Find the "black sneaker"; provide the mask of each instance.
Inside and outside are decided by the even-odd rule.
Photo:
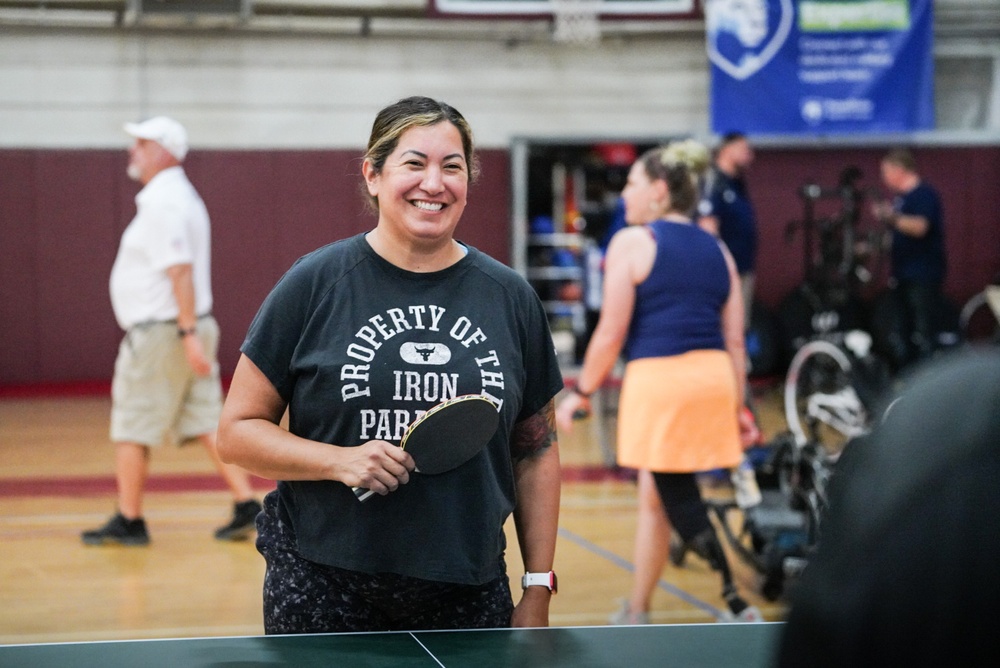
[[[247,501],[234,504],[234,512],[232,520],[226,525],[215,531],[215,538],[219,540],[238,541],[245,540],[255,529],[255,519],[262,510],[262,505],[257,501],[252,499]]]
[[[91,545],[119,544],[129,546],[147,545],[150,541],[146,526],[143,518],[129,520],[118,512],[103,526],[95,530],[84,531],[81,536],[84,544]]]

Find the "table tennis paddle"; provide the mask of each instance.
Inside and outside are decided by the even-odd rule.
[[[440,474],[456,468],[477,454],[496,432],[500,420],[496,404],[482,395],[468,394],[449,399],[434,406],[407,427],[399,446],[410,454],[416,465],[415,471],[422,474]],[[354,492],[360,501],[366,501],[374,492],[365,488],[355,487]]]

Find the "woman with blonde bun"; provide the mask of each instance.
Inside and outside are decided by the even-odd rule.
[[[651,595],[667,560],[671,526],[687,546],[721,573],[726,611],[720,617],[728,621],[760,621],[761,613],[738,594],[725,555],[706,510],[696,478],[698,472],[736,466],[742,458],[741,434],[754,426],[741,413],[745,375],[742,297],[734,262],[723,244],[691,221],[698,195],[697,178],[708,163],[708,155],[696,142],[688,141],[649,150],[632,165],[623,194],[628,226],[612,237],[606,259],[603,304],[598,323],[587,349],[575,389],[557,406],[557,426],[570,432],[574,414],[590,409],[590,395],[598,389],[622,353],[626,362],[618,418],[618,465],[638,469],[638,518],[635,545],[635,574],[631,596],[611,619],[612,624],[648,624]]]

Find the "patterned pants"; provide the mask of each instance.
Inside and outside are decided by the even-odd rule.
[[[503,576],[480,586],[429,581],[388,573],[372,574],[335,568],[306,560],[297,554],[292,528],[280,519],[274,497],[265,498],[265,510],[257,518],[257,548],[267,562],[263,591],[265,634],[286,634],[482,628],[501,628],[510,626],[513,604],[508,578]],[[501,557],[501,572],[507,572]]]

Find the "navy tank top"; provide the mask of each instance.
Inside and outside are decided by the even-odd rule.
[[[660,220],[647,225],[656,242],[656,255],[649,277],[636,287],[636,302],[624,351],[626,360],[677,355],[694,350],[725,349],[721,325],[721,311],[729,295],[730,279],[723,251],[715,237],[695,225]]]

